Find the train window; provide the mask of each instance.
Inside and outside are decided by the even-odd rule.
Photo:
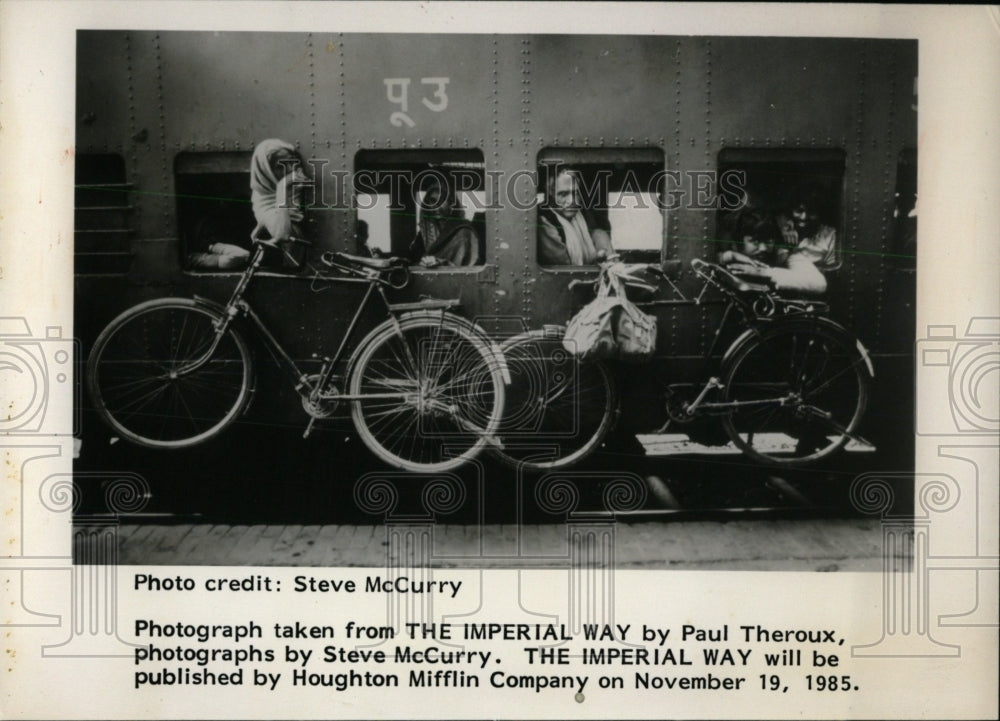
[[[413,263],[429,268],[482,265],[486,260],[485,229],[486,202],[484,157],[479,149],[406,149],[402,150],[361,150],[355,157],[354,190],[359,232],[359,252],[406,257]]]
[[[80,274],[97,273],[126,273],[131,263],[131,239],[134,233],[133,208],[131,201],[132,186],[128,183],[124,157],[117,154],[77,154],[75,161],[75,272]]]
[[[905,149],[901,153],[897,163],[896,186],[894,199],[892,247],[891,251],[893,264],[897,268],[907,270],[916,270],[917,240],[917,154],[915,149]]]
[[[178,226],[184,269],[210,272],[228,270],[224,261],[220,267],[219,256],[226,258],[230,254],[208,253],[209,247],[218,244],[249,251],[251,244],[249,238],[255,224],[250,198],[250,152],[184,152],[177,155],[175,162],[175,174]]]
[[[538,155],[538,176],[537,255],[539,263],[546,266],[592,265],[611,252],[617,253],[628,262],[660,261],[663,239],[663,213],[657,192],[664,173],[664,154],[658,148],[546,148]]]
[[[770,233],[781,238],[768,248],[755,247],[753,253],[767,254],[762,259],[777,265],[795,251],[808,258],[823,272],[835,270],[842,264],[841,243],[842,229],[841,214],[846,153],[839,149],[762,149],[725,148],[718,155],[717,234],[719,254],[727,250],[745,253],[739,226],[748,220],[758,223],[774,221]],[[753,216],[748,215],[748,211],[759,211]]]

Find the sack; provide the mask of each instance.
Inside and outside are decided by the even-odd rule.
[[[620,299],[616,297],[600,296],[588,304],[570,320],[563,338],[563,347],[577,358],[587,361],[614,358],[618,351],[614,328],[614,311],[620,308]]]
[[[655,347],[657,331],[657,322],[655,316],[646,314],[625,299],[617,312],[617,319],[614,327],[618,350],[618,357],[622,360],[628,362],[641,362],[649,360],[655,352]]]
[[[627,299],[622,281],[612,266],[602,272],[597,298],[586,306],[569,322],[563,341],[564,349],[582,360],[618,359],[628,362],[640,362],[648,360],[655,353],[656,331],[656,317],[644,313]]]

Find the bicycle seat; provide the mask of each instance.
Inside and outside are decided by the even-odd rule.
[[[379,258],[375,258],[353,255],[342,252],[333,252],[324,255],[342,262],[376,270],[389,270],[404,264],[403,259],[398,257]]]

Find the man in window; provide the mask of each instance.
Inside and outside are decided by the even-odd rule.
[[[579,172],[565,167],[547,181],[547,201],[539,213],[538,242],[538,258],[542,265],[591,265],[603,261],[614,253],[608,224],[597,219],[590,210],[582,207],[579,185],[581,181]]]
[[[821,271],[836,269],[840,264],[835,228],[825,223],[819,211],[827,205],[824,201],[823,192],[818,186],[811,184],[796,190],[791,197],[788,210],[777,218],[782,234],[786,252],[797,253],[810,260]]]
[[[796,294],[818,295],[824,293],[827,287],[826,279],[816,266],[810,254],[796,250],[789,252],[779,247],[783,240],[779,225],[770,214],[755,209],[746,209],[738,217],[734,234],[735,249],[720,253],[719,261],[732,271],[751,278],[761,278],[770,280],[778,291]]]
[[[457,193],[444,175],[433,173],[426,176],[421,184],[422,196],[419,201],[420,211],[417,234],[410,248],[411,260],[428,266],[441,265],[466,266],[479,264],[479,243],[473,224],[467,220],[457,198]]]

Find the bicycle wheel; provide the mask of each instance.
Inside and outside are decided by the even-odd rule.
[[[603,441],[618,416],[618,395],[612,375],[602,362],[583,363],[566,351],[562,344],[562,333],[538,330],[524,333],[507,340],[502,347],[511,376],[500,433],[504,448],[498,451],[499,457],[509,464],[530,470],[544,470],[569,466],[585,458]]]
[[[351,364],[348,395],[352,403],[352,419],[363,442],[384,462],[403,469],[418,471],[443,471],[457,467],[478,454],[487,443],[494,442],[503,410],[505,393],[503,374],[494,352],[487,341],[460,321],[439,314],[407,316],[380,324],[363,342]]]
[[[212,350],[216,337],[215,323],[220,319],[219,314],[188,299],[159,299],[140,304],[119,315],[99,335],[88,359],[87,382],[95,407],[107,423],[125,438],[143,446],[158,448],[182,448],[207,440],[219,432],[245,409],[253,390],[252,362],[247,345],[235,329],[229,328]]]
[[[722,417],[724,426],[734,444],[756,460],[775,465],[803,465],[825,457],[842,447],[857,428],[866,407],[870,377],[867,362],[854,341],[839,329],[814,322],[779,325],[752,339],[736,352],[723,372],[724,402],[741,404]]]

